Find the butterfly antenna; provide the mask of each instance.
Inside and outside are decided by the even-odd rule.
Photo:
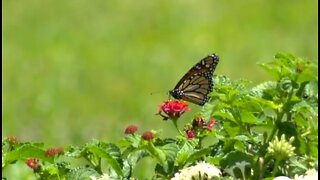
[[[164,91],[159,91],[157,92],[151,92],[150,95],[159,94],[160,93],[164,93]]]

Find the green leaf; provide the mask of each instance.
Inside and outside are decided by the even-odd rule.
[[[273,81],[268,81],[257,85],[250,90],[249,93],[251,96],[263,98],[271,100],[271,98],[267,98],[266,95],[273,96],[278,93],[275,90],[277,86],[277,82]]]
[[[159,148],[165,153],[167,161],[172,161],[173,163],[178,153],[179,149],[178,145],[177,145],[173,143],[169,143],[171,144],[167,144]]]
[[[206,121],[208,121],[211,117],[211,116],[213,109],[213,105],[208,103],[207,103],[202,107],[201,112],[201,117]]]
[[[123,171],[125,175],[126,178],[127,176],[127,175],[132,173],[133,170],[139,161],[140,160],[148,155],[147,151],[143,149],[143,150],[136,149],[132,149],[132,151],[131,151],[125,156],[123,165],[124,163]]]
[[[15,161],[19,160],[23,160],[23,161],[29,158],[36,158],[40,160],[46,161],[52,163],[53,163],[53,157],[46,157],[45,155],[45,151],[41,148],[32,144],[25,144],[16,149],[5,154],[4,161],[6,165]]]
[[[66,153],[64,155],[69,157],[78,158],[82,157],[85,153],[85,148],[81,147],[73,146],[69,146],[64,149],[66,149]]]
[[[66,178],[68,180],[93,180],[90,177],[90,176],[95,177],[100,177],[100,174],[93,169],[88,167],[79,167],[77,168],[76,168],[68,172]]]
[[[291,112],[300,113],[304,113],[309,114],[313,116],[318,116],[318,107],[313,104],[310,104],[306,101],[302,101],[300,102],[299,102],[293,105],[293,108],[292,106]]]
[[[225,171],[233,177],[239,179],[250,179],[251,175],[251,164],[245,161],[240,161],[242,162],[237,162],[233,165],[226,168]]]
[[[230,137],[234,137],[235,136],[239,133],[240,129],[240,125],[239,127],[236,123],[230,122],[223,122],[224,126],[224,130],[227,132]]]
[[[192,163],[198,160],[202,157],[206,155],[210,154],[211,150],[210,148],[203,148],[199,150],[198,150],[190,155],[189,156],[186,161],[185,163]]]
[[[242,122],[252,124],[256,123],[257,121],[256,117],[250,112],[246,111],[241,111],[240,113]]]
[[[259,66],[268,73],[276,80],[280,79],[281,76],[280,73],[281,70],[279,66],[277,66],[273,63],[258,63]]]
[[[242,162],[243,161],[247,162],[251,165],[253,165],[254,160],[252,155],[244,152],[238,151],[230,151],[232,152],[228,153],[221,159],[220,164],[222,168],[225,168],[230,167],[234,165],[238,162]]]
[[[197,145],[197,141],[193,139],[190,142],[189,140],[184,142],[184,143],[180,149],[178,153],[175,161],[178,165],[179,167],[183,167],[186,162],[188,157],[189,157],[189,155],[193,153],[195,148]]]
[[[131,145],[136,148],[139,146],[141,140],[141,136],[139,136],[136,134],[129,134],[131,135],[126,135],[124,139],[118,143],[121,147],[123,147]]]
[[[115,159],[114,158],[112,154],[114,154],[119,153],[112,150],[115,150],[111,148],[111,150],[109,149],[104,149],[104,148],[93,145],[89,145],[88,147],[87,145],[87,150],[97,156],[100,157],[108,163],[108,165],[110,165],[117,174],[119,176],[123,176],[121,169],[121,167],[117,160]],[[108,150],[110,151],[107,151]]]
[[[228,120],[232,122],[236,122],[233,116],[230,111],[226,110],[227,109],[222,109],[222,110],[214,112],[212,115],[212,116],[217,118],[218,119]]]
[[[59,170],[56,166],[55,164],[51,164],[46,166],[45,167],[46,171],[51,175],[58,175],[59,174]]]

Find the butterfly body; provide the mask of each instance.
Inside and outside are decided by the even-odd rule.
[[[190,69],[180,80],[174,88],[174,89],[169,91],[169,94],[173,97],[177,99],[182,99],[193,103],[201,106],[205,104],[209,99],[208,94],[212,92],[213,84],[212,76],[215,69],[219,61],[219,57],[214,54],[209,55],[201,60]]]

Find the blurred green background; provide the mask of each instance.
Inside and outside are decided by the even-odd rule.
[[[129,124],[137,124],[141,132],[152,129],[163,130],[163,137],[174,136],[176,132],[170,122],[163,122],[159,116],[155,116],[158,104],[168,97],[167,91],[173,88],[183,74],[202,58],[211,53],[217,53],[221,59],[215,73],[228,76],[232,79],[244,78],[253,81],[252,85],[270,78],[255,63],[271,60],[276,52],[289,52],[297,56],[313,60],[318,59],[318,0],[288,0],[278,1],[274,0],[264,1],[249,0],[245,1],[233,0],[228,1],[214,0],[140,1],[108,1],[102,0],[92,1],[78,0],[62,1],[18,0],[14,1],[4,0],[2,4],[2,39],[2,137],[14,135],[23,141],[37,141],[44,142],[49,146],[64,146],[68,144],[80,145],[94,138],[107,141],[115,142],[122,137],[124,128]],[[191,105],[193,111],[188,113],[181,124],[187,122],[200,107]]]

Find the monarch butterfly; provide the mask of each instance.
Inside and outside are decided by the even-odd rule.
[[[215,69],[219,61],[219,57],[214,54],[209,55],[201,60],[190,69],[180,80],[174,88],[174,89],[169,91],[170,95],[177,99],[182,99],[189,102],[199,105],[204,105],[209,99],[208,94],[212,92],[213,84],[212,76]]]

